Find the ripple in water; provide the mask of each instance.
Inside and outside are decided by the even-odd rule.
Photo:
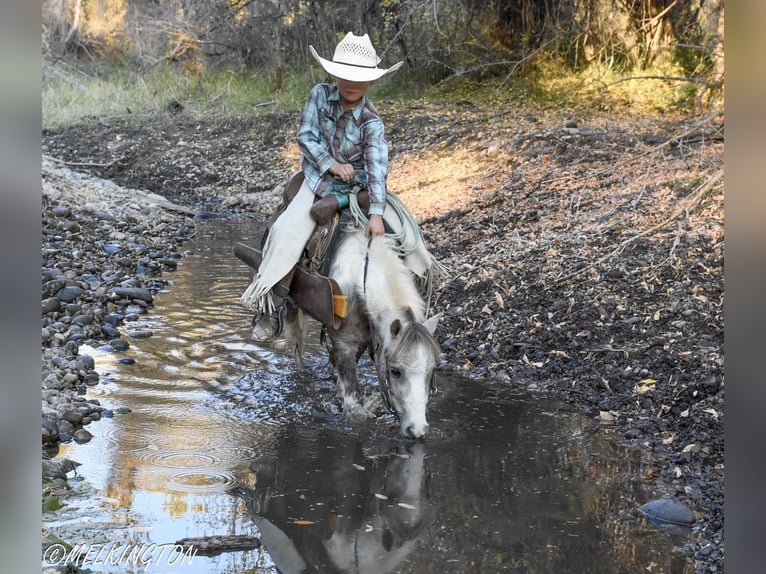
[[[184,492],[204,493],[221,492],[227,491],[239,483],[235,476],[229,473],[210,469],[203,470],[199,469],[195,470],[188,470],[176,472],[169,475],[167,485],[170,490],[176,490]]]

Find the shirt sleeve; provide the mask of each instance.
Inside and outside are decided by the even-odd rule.
[[[310,93],[300,119],[296,139],[305,159],[315,167],[321,177],[335,162],[328,144],[322,136],[320,121],[320,115],[326,107],[326,94],[323,87],[320,83],[314,87]]]
[[[365,160],[368,190],[370,201],[369,214],[383,215],[386,205],[386,179],[388,171],[388,145],[386,140],[383,122],[378,119],[368,123],[365,127]]]

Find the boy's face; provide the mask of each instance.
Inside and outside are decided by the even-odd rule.
[[[357,82],[346,80],[339,78],[334,78],[339,89],[342,103],[345,107],[351,107],[357,104],[364,96],[367,92],[372,82]]]

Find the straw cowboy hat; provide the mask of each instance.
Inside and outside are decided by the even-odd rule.
[[[376,80],[383,76],[396,70],[403,65],[401,61],[387,69],[377,67],[380,61],[367,33],[359,37],[349,32],[338,44],[335,50],[332,61],[323,58],[319,56],[313,46],[309,46],[310,53],[317,60],[327,73],[335,77],[350,81],[365,82]]]

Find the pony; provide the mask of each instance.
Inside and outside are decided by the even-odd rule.
[[[371,349],[380,388],[386,405],[398,418],[402,435],[412,438],[423,438],[429,430],[426,415],[428,399],[436,389],[434,374],[441,350],[433,335],[441,315],[425,318],[426,305],[415,284],[413,274],[396,252],[391,239],[385,236],[366,240],[364,230],[349,224],[342,229],[337,248],[328,255],[328,276],[334,279],[348,299],[348,313],[338,330],[327,324],[331,362],[336,368],[336,384],[338,396],[342,398],[345,412],[355,413],[359,407],[359,382],[357,364],[366,349]]]
[[[416,276],[396,250],[393,240],[388,236],[365,239],[364,228],[348,221],[338,225],[322,266],[323,273],[336,283],[347,302],[346,315],[340,322],[323,322],[330,362],[334,371],[337,395],[347,416],[373,416],[360,401],[358,362],[367,350],[373,359],[381,393],[386,407],[398,418],[400,434],[413,439],[423,439],[428,432],[427,405],[432,394],[436,392],[435,373],[441,352],[434,335],[441,314],[426,318],[426,304],[416,283]],[[307,326],[306,312],[288,296],[283,335],[298,367],[303,368],[303,341]],[[257,270],[259,257],[248,257],[239,243],[238,257]]]

